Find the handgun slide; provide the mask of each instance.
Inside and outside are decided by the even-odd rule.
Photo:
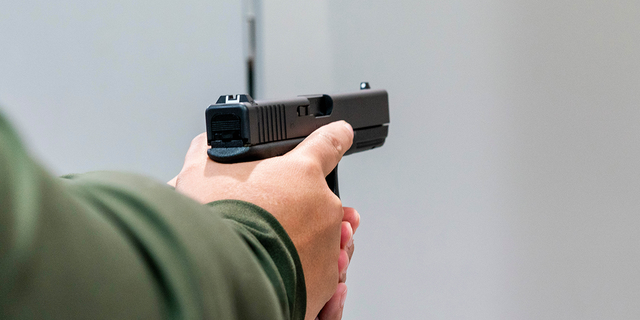
[[[352,93],[327,95],[327,94],[299,96],[291,99],[268,101],[257,101],[246,95],[221,96],[216,104],[209,106],[205,112],[208,143],[211,147],[208,151],[209,157],[216,162],[229,163],[258,160],[281,155],[291,150],[307,136],[319,127],[334,121],[346,120],[354,128],[354,140],[352,146],[344,155],[368,150],[383,145],[388,133],[389,116],[388,97],[386,90],[367,89]]]

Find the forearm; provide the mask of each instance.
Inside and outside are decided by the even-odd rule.
[[[1,133],[0,168],[2,207],[0,215],[0,318],[48,317],[54,318],[161,318],[280,319],[289,314],[300,314],[300,297],[304,297],[304,290],[300,290],[299,264],[289,247],[270,223],[261,233],[270,234],[278,245],[265,249],[260,235],[252,236],[251,224],[221,218],[221,208],[203,206],[177,193],[168,187],[137,176],[113,173],[94,173],[62,179],[52,178],[27,156],[19,145],[6,142],[15,140],[14,134],[3,126]],[[264,213],[254,207],[252,215],[259,226]],[[244,205],[228,203],[225,210]]]

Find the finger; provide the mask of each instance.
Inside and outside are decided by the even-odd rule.
[[[174,177],[174,178],[167,182],[167,184],[175,188],[176,186],[177,176]]]
[[[342,316],[347,293],[347,287],[345,283],[340,283],[331,299],[327,302],[316,319],[320,320],[341,320]]]
[[[349,244],[347,245],[345,249],[348,255],[349,261],[351,261],[354,251],[354,246],[355,248],[353,237],[352,237]]]
[[[354,136],[352,127],[346,121],[337,121],[323,126],[316,130],[304,140],[294,149],[287,155],[302,155],[310,158],[315,161],[321,166],[325,176],[329,174],[336,166],[344,154],[351,146]]]
[[[198,161],[204,157],[208,157],[207,154],[208,145],[207,144],[207,135],[203,132],[197,136],[192,140],[186,155],[185,158],[185,165],[188,160],[199,159]]]
[[[341,248],[338,262],[339,276],[339,283],[343,283],[346,282],[346,276],[348,267],[350,262],[347,251]]]
[[[340,248],[342,249],[346,249],[347,245],[351,242],[351,238],[353,237],[353,231],[350,223],[345,221],[343,221],[341,227],[341,233]]]
[[[353,208],[349,207],[343,207],[343,221],[348,221],[351,225],[353,232],[354,233],[355,233],[360,223],[360,216],[358,212]]]

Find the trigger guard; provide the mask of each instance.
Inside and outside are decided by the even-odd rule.
[[[327,175],[326,180],[327,184],[329,187],[338,198],[340,198],[339,192],[338,175],[338,167],[336,164],[336,167]]]

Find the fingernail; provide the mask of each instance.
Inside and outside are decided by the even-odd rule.
[[[340,302],[341,308],[343,308],[346,300],[347,293],[347,289],[345,287],[345,290],[341,298]]]

